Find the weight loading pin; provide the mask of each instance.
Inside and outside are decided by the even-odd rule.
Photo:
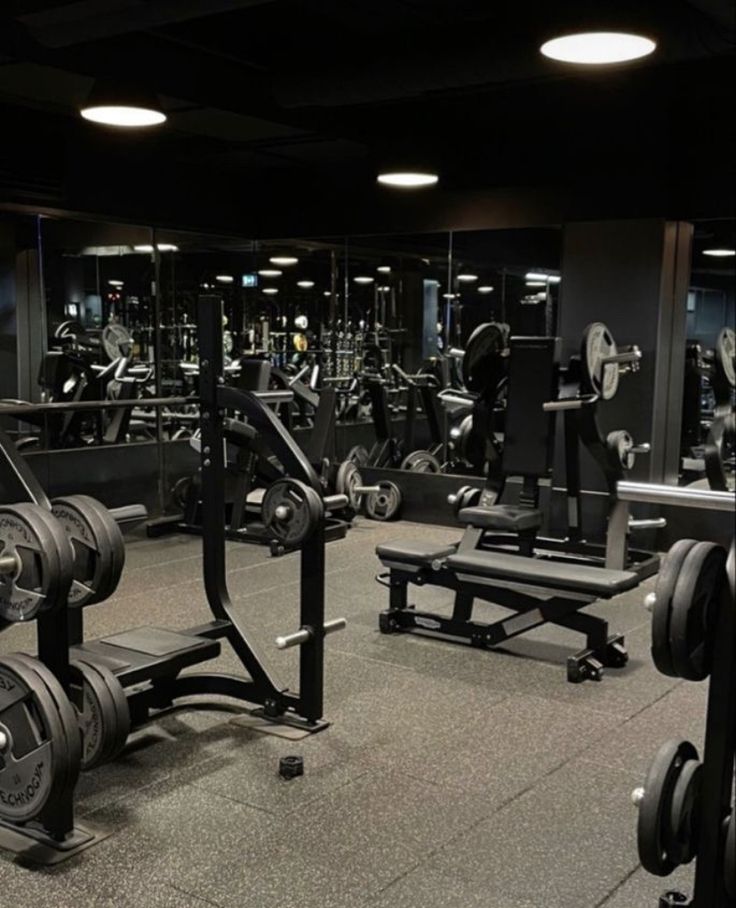
[[[287,505],[283,504],[277,506],[274,511],[274,515],[278,521],[285,521],[290,518],[292,513],[291,508]]]

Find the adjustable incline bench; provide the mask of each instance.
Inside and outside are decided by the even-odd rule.
[[[610,636],[606,620],[579,611],[585,606],[635,588],[642,578],[634,571],[614,570],[583,563],[573,554],[534,548],[543,515],[539,508],[539,480],[551,477],[554,449],[555,416],[543,413],[543,404],[555,396],[559,341],[554,338],[518,338],[511,339],[509,391],[503,459],[503,474],[522,477],[518,504],[497,504],[486,493],[480,496],[481,505],[462,508],[457,517],[467,529],[457,545],[436,545],[417,540],[380,544],[375,551],[388,572],[378,577],[390,590],[389,608],[380,614],[379,628],[383,633],[412,632],[469,642],[479,647],[493,647],[548,622],[573,630],[586,636],[586,648],[567,659],[568,681],[601,680],[604,666],[621,667],[629,660],[622,636]],[[452,617],[416,609],[408,604],[408,584],[431,584],[455,591]],[[475,598],[512,610],[514,614],[488,624],[472,619]],[[497,533],[508,534],[508,544],[499,550]],[[495,538],[493,550],[483,546],[486,534]]]

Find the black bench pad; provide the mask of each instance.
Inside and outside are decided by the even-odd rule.
[[[542,512],[536,509],[522,508],[510,505],[494,505],[490,507],[471,507],[462,509],[459,513],[458,518],[461,523],[484,529],[503,531],[516,532],[539,529],[542,524]]]
[[[456,572],[466,572],[495,579],[523,583],[546,588],[591,594],[605,599],[636,587],[640,581],[635,573],[588,566],[577,565],[489,551],[473,551],[465,553],[452,555],[447,558],[446,566]]]
[[[418,565],[430,564],[432,561],[445,559],[446,557],[455,553],[456,546],[429,543],[425,540],[396,540],[398,541],[379,544],[376,548],[376,553],[382,561],[404,562],[409,564]]]

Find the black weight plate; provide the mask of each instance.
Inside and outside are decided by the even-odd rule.
[[[441,473],[441,465],[436,456],[429,451],[423,450],[418,450],[411,453],[404,458],[400,465],[400,469],[407,470],[412,472],[431,473]]]
[[[82,498],[89,507],[96,510],[108,535],[112,553],[112,568],[109,587],[104,594],[105,599],[113,595],[119,583],[125,565],[126,553],[124,538],[121,530],[117,522],[105,505],[96,498],[89,496],[74,496],[75,499]]]
[[[84,496],[71,496],[52,500],[52,513],[65,529],[74,551],[74,578],[67,602],[70,606],[81,607],[102,601],[110,585],[113,566],[112,550],[105,527],[96,509],[88,505]]]
[[[11,822],[27,822],[40,814],[46,806],[56,804],[63,793],[65,780],[68,773],[68,754],[65,754],[62,726],[53,700],[43,684],[24,664],[11,655],[0,658],[0,725],[9,739],[6,748],[0,752],[0,817]]]
[[[617,348],[614,340],[606,325],[600,322],[595,322],[588,325],[583,332],[581,347],[581,360],[583,368],[584,389],[585,393],[593,393],[605,400],[609,400],[614,397],[618,389],[620,373],[618,364],[604,364],[603,359],[617,353]]]
[[[658,876],[665,876],[671,873],[678,864],[666,849],[667,826],[670,822],[673,792],[679,776],[685,763],[690,760],[698,760],[697,750],[690,742],[683,740],[671,740],[662,745],[649,769],[644,786],[644,795],[639,807],[637,830],[637,840],[639,856],[643,867],[649,872]]]
[[[697,760],[689,760],[684,765],[677,779],[672,796],[670,819],[666,829],[665,843],[667,851],[678,866],[689,863],[695,855],[697,849],[698,817],[702,779],[702,764]]]
[[[96,670],[107,688],[116,714],[115,737],[109,759],[114,759],[124,748],[131,730],[131,720],[129,704],[124,690],[120,682],[111,670],[102,664],[86,662]]]
[[[355,462],[351,460],[344,460],[338,468],[335,479],[335,490],[337,494],[346,495],[348,499],[348,506],[355,511],[359,510],[361,495],[355,490],[363,485],[362,477]]]
[[[663,674],[670,677],[677,677],[672,659],[670,644],[670,624],[672,605],[672,598],[682,565],[687,555],[696,544],[696,540],[682,539],[675,543],[663,559],[655,586],[655,601],[652,611],[651,636],[651,654],[656,668]]]
[[[632,450],[633,446],[633,440],[630,434],[625,430],[616,430],[607,435],[606,442],[608,449],[617,460],[623,470],[631,470],[635,462],[635,455]]]
[[[71,584],[71,549],[62,529],[42,507],[30,503],[23,503],[11,506],[0,506],[0,554],[16,557],[19,566],[14,573],[0,575],[0,617],[9,622],[33,620],[40,612],[49,610],[65,603]]]
[[[367,449],[361,445],[356,445],[349,450],[345,460],[354,462],[359,468],[368,465],[369,455]]]
[[[384,480],[378,483],[379,490],[368,494],[365,499],[365,505],[366,513],[370,518],[381,521],[389,521],[397,518],[401,508],[402,501],[401,490],[394,482]]]
[[[731,328],[726,327],[721,330],[718,337],[716,345],[716,360],[727,382],[732,388],[736,386],[736,365],[735,361],[736,351],[736,332]]]
[[[41,661],[25,654],[17,653],[13,656],[25,664],[41,681],[52,698],[56,709],[61,728],[60,745],[63,749],[65,760],[64,796],[71,798],[78,779],[81,766],[81,739],[75,711],[65,692],[55,676]]]
[[[463,382],[467,391],[480,392],[485,388],[493,371],[489,366],[489,360],[502,354],[506,346],[503,332],[494,323],[487,323],[477,326],[468,339],[462,361],[462,370]]]
[[[86,771],[107,761],[110,757],[115,741],[117,717],[106,686],[94,669],[81,662],[73,661],[69,664],[71,681],[70,698],[76,711],[81,737],[81,770]]]
[[[680,570],[672,599],[669,636],[673,666],[678,677],[693,681],[703,681],[709,674],[716,612],[719,602],[720,591],[725,578],[726,553],[722,547],[714,543],[699,542],[690,550]]]
[[[731,898],[736,898],[736,806],[732,810],[729,822],[725,850],[724,869],[727,892]]]
[[[315,530],[324,513],[322,501],[317,492],[300,481],[286,478],[273,482],[265,492],[261,506],[263,523],[272,536],[279,542],[290,547],[297,547],[304,543]],[[277,515],[277,510],[283,508],[285,512],[284,516]]]

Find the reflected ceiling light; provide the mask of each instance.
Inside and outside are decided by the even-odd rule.
[[[452,300],[458,297],[458,294],[452,293],[445,293],[442,295],[444,299]]]
[[[175,252],[179,251],[179,247],[173,244],[161,243],[156,245],[159,252]],[[134,251],[141,253],[151,253],[155,250],[152,244],[134,245]]]
[[[488,294],[494,291],[494,287],[489,285],[484,285],[477,287],[478,293],[484,294]]]
[[[269,258],[270,263],[279,266],[290,266],[294,265],[298,263],[298,258],[291,256],[274,256]]]
[[[208,283],[203,283],[199,286],[203,289],[210,289],[210,284]]]
[[[712,248],[708,249],[704,249],[703,254],[708,256],[720,258],[736,256],[736,249],[728,248]]]
[[[97,79],[85,104],[80,110],[81,116],[86,120],[100,124],[124,128],[132,128],[147,127],[164,123],[167,118],[155,94],[139,86],[131,86]]]
[[[385,265],[380,265],[382,266],[378,266],[376,270],[380,273],[387,274],[391,272],[391,266]]]
[[[315,286],[315,282],[310,280],[301,280],[297,282],[297,286],[304,289],[310,289]]]
[[[546,281],[530,280],[526,280],[526,287],[545,287],[547,283]]]
[[[391,292],[392,287],[388,285],[384,285],[377,288],[380,292],[387,293]]]
[[[469,273],[460,273],[457,275],[457,279],[459,282],[470,283],[474,282],[478,280],[478,275],[473,274]]]
[[[330,297],[332,296],[332,292],[330,291],[324,291],[323,294],[324,297]]]
[[[582,32],[558,37],[546,42],[540,47],[540,51],[544,56],[559,61],[587,65],[601,65],[631,61],[651,54],[656,48],[656,42],[649,38],[637,34],[614,32]]]
[[[398,171],[381,173],[377,177],[377,182],[388,186],[404,188],[417,188],[435,185],[438,181],[438,175],[430,172],[410,171]]]
[[[124,281],[116,279],[111,279],[107,281],[109,285],[115,287],[121,287],[124,285]]]
[[[233,283],[234,279],[233,275],[222,274],[220,275],[216,275],[216,280],[221,283],[225,283],[228,284]]]
[[[272,287],[265,287],[267,288],[263,288],[263,293],[269,295],[273,295],[278,294],[279,291],[278,288]]]
[[[526,273],[525,278],[528,281],[539,281],[552,284],[559,284],[562,278],[558,275],[531,271]]]
[[[365,285],[370,284],[374,282],[374,278],[370,276],[359,275],[354,278],[354,282],[358,284]]]
[[[262,269],[258,271],[258,275],[269,278],[274,278],[282,276],[283,272],[281,270],[273,269]]]

